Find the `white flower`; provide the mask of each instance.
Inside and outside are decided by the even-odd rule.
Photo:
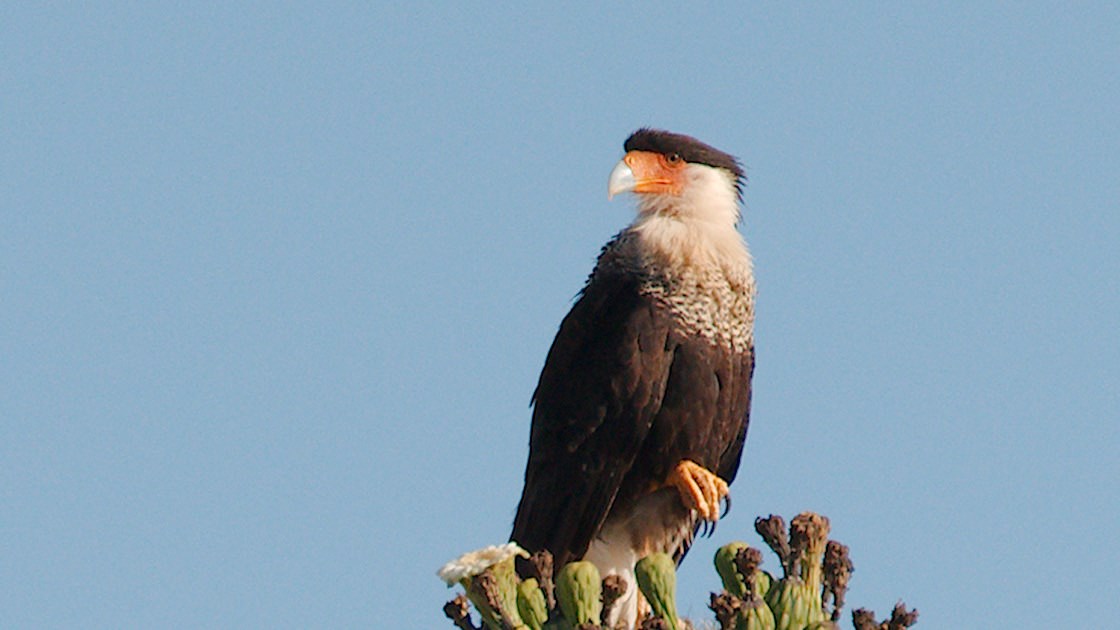
[[[529,557],[528,552],[515,543],[511,542],[503,545],[487,547],[467,553],[457,559],[447,563],[437,572],[438,576],[450,586],[457,584],[462,580],[479,574],[493,566],[516,556]]]

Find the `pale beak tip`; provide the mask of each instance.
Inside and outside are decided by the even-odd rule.
[[[615,195],[632,191],[636,185],[636,181],[632,169],[623,161],[619,161],[610,174],[608,185],[608,200],[612,200]]]

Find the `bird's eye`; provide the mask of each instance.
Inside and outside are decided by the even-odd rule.
[[[682,159],[680,155],[676,153],[672,153],[668,155],[667,154],[666,158],[669,164],[676,164],[681,163]]]

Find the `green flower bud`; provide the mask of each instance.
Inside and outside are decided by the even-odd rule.
[[[595,565],[586,561],[568,563],[561,570],[556,579],[556,593],[560,609],[568,622],[573,626],[588,623],[599,624],[601,610],[601,580],[599,572]]]
[[[719,549],[715,556],[714,562],[723,582],[726,592],[738,600],[733,627],[736,630],[774,630],[775,624],[774,617],[764,600],[771,587],[771,576],[758,568],[761,561],[761,552],[741,542],[732,542]]]
[[[518,581],[514,568],[514,561],[511,557],[490,567],[478,575],[467,579],[466,595],[479,612],[485,625],[491,630],[501,630],[506,627],[525,628],[518,613],[517,602],[517,589]]]
[[[754,572],[754,586],[755,594],[762,598],[766,598],[774,582],[773,577],[767,572],[759,569]]]
[[[671,630],[679,630],[679,624],[676,612],[675,595],[675,586],[676,582],[675,563],[669,555],[664,553],[654,553],[640,560],[635,567],[635,575],[638,586],[650,605],[655,617],[665,620],[669,626]]]
[[[753,605],[748,604],[740,613],[742,617],[736,626],[736,630],[776,630],[776,624],[775,619],[770,609],[760,600],[756,600]]]
[[[802,580],[796,576],[789,576],[784,578],[771,588],[768,594],[767,603],[772,611],[775,621],[776,630],[802,630],[809,622],[809,615],[811,594]],[[819,605],[819,594],[817,597]]]
[[[530,578],[521,582],[517,588],[517,608],[523,622],[532,630],[541,630],[548,619],[548,613],[544,595],[539,587],[538,582],[535,578]]]
[[[720,576],[725,590],[730,594],[743,599],[748,591],[747,578],[738,571],[735,560],[740,550],[749,547],[745,542],[736,541],[727,544],[717,550],[714,559],[715,568]]]

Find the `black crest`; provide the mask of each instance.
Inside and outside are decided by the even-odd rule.
[[[624,151],[647,151],[667,155],[675,153],[687,162],[725,169],[735,176],[740,185],[745,178],[745,173],[735,157],[687,135],[647,128],[642,128],[632,134],[624,143]]]

